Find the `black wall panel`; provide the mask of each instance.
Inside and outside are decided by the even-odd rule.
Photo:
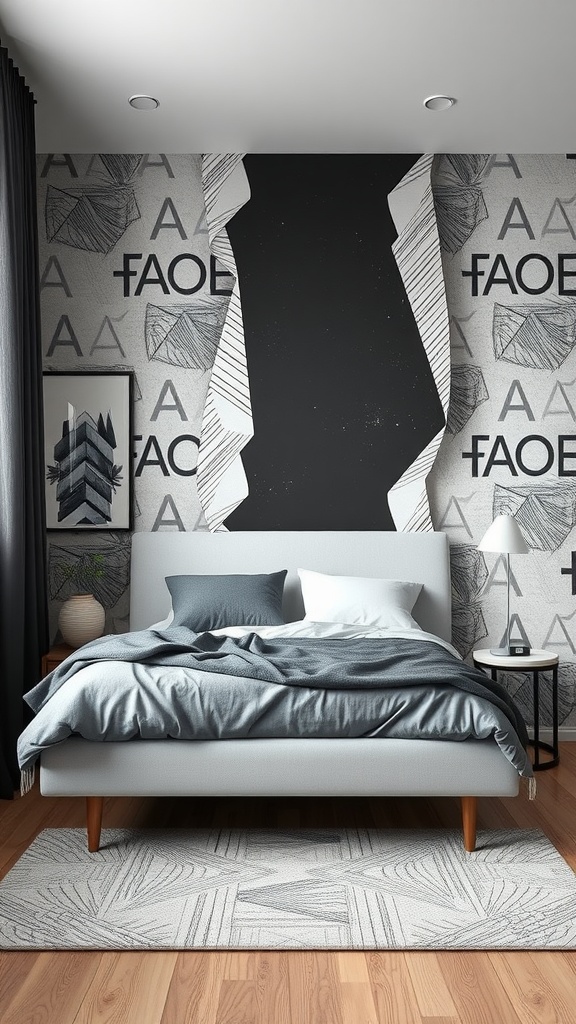
[[[226,521],[228,529],[395,529],[385,499],[390,487],[442,426],[443,416],[423,347],[390,247],[396,235],[386,198],[418,157],[407,155],[250,155],[244,159],[252,197],[227,226],[237,264],[244,320],[255,435],[242,453],[251,494]]]

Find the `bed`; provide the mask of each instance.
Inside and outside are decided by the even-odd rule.
[[[127,742],[99,742],[73,735],[44,749],[40,758],[40,791],[45,796],[86,796],[88,844],[90,852],[99,848],[103,803],[105,796],[449,796],[461,799],[464,847],[468,852],[475,849],[477,797],[510,797],[519,792],[519,773],[493,738],[466,738],[458,742],[446,739],[343,737],[314,738],[297,736],[229,739],[137,739]],[[136,631],[146,630],[169,613],[171,603],[164,577],[185,574],[264,574],[287,568],[283,597],[283,614],[287,623],[298,623],[304,613],[298,568],[320,573],[359,577],[384,577],[423,584],[412,614],[422,629],[444,641],[451,640],[451,590],[447,536],[440,533],[407,534],[390,532],[256,532],[136,533],[132,539],[130,629]]]

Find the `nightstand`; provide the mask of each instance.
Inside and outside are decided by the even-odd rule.
[[[475,666],[490,669],[492,679],[496,681],[498,672],[509,671],[531,673],[533,682],[534,738],[530,745],[534,747],[534,761],[532,766],[535,771],[555,767],[559,762],[558,719],[558,670],[559,658],[557,654],[544,650],[532,649],[530,655],[504,657],[491,654],[490,649],[473,650],[473,659]],[[541,672],[550,672],[552,689],[552,744],[540,740],[539,676]],[[541,762],[540,751],[550,752],[553,757]]]
[[[65,643],[61,643],[49,649],[47,653],[43,655],[41,664],[42,678],[59,666],[63,660],[71,654],[74,649]]]

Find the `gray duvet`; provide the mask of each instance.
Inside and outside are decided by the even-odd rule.
[[[504,688],[458,658],[445,644],[415,630],[414,636],[339,638],[302,636],[264,638],[253,632],[239,638],[199,634],[180,627],[162,631],[150,630],[100,638],[77,651],[25,696],[36,715],[19,739],[19,764],[24,773],[32,767],[42,750],[75,734],[94,741],[140,738],[205,739],[255,737],[376,737],[448,739],[492,738],[521,775],[530,777],[533,773],[526,753],[527,731],[517,707]]]

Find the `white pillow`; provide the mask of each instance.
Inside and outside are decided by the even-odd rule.
[[[373,628],[393,628],[402,629],[419,628],[418,624],[410,614],[422,588],[422,584],[397,580],[342,576],[335,576],[298,568],[300,579],[306,619],[319,622],[335,622],[362,625]]]

